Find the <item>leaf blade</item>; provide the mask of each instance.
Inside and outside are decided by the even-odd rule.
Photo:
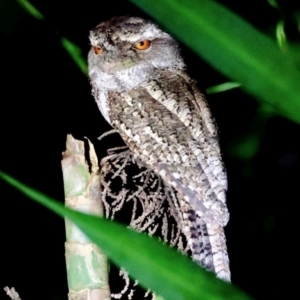
[[[0,177],[7,182],[35,201],[45,206],[61,216],[65,216],[74,223],[96,244],[118,265],[123,267],[135,278],[139,280],[142,285],[156,292],[167,300],[199,299],[210,300],[232,299],[235,300],[250,300],[250,297],[229,284],[215,278],[214,274],[206,272],[190,260],[173,249],[164,245],[153,238],[130,229],[125,228],[121,225],[111,221],[95,216],[85,214],[68,209],[56,201],[33,189],[28,187],[10,176],[0,171]]]
[[[222,73],[234,81],[239,82],[244,89],[259,99],[270,104],[276,108],[276,112],[300,124],[300,84],[300,73],[296,67],[292,56],[280,52],[274,41],[264,35],[244,20],[216,2],[209,0],[200,0],[196,1],[190,0],[183,1],[177,0],[169,0],[157,1],[154,6],[151,1],[143,0],[129,0],[155,18],[204,59]],[[169,15],[173,15],[170,23]]]

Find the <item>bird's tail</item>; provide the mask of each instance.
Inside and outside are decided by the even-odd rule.
[[[212,261],[215,274],[216,273],[217,277],[225,281],[230,282],[231,278],[230,270],[229,265],[229,260],[227,251],[226,240],[224,231],[223,227],[216,223],[210,224],[206,224],[207,234],[209,238],[209,242],[211,246],[211,251]]]
[[[223,227],[217,224],[206,223],[202,218],[198,216],[194,210],[190,209],[183,212],[183,230],[186,234],[189,246],[192,252],[192,257],[194,261],[207,270],[216,273],[217,277],[225,281],[230,282],[230,277],[229,260],[227,251],[225,235]]]

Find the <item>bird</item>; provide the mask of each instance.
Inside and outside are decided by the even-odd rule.
[[[88,56],[88,72],[94,98],[100,111],[107,122],[119,133],[135,160],[140,162],[163,180],[164,184],[176,190],[180,205],[177,206],[180,225],[186,237],[194,261],[209,271],[214,272],[218,278],[230,282],[230,272],[224,227],[230,219],[226,203],[227,177],[220,149],[218,129],[205,97],[198,87],[196,81],[189,76],[177,42],[172,36],[152,21],[133,16],[117,16],[101,23],[91,30],[89,36],[91,47]]]

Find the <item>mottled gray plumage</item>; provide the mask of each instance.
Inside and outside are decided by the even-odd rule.
[[[90,33],[91,49],[88,56],[89,74],[95,99],[101,112],[105,118],[119,133],[137,160],[141,161],[150,169],[162,177],[165,183],[176,189],[180,202],[180,210],[178,214],[182,221],[182,228],[186,235],[195,261],[209,270],[214,271],[219,278],[230,281],[230,272],[223,227],[227,224],[229,216],[226,205],[225,196],[227,185],[227,179],[221,158],[216,127],[205,98],[198,89],[194,81],[185,73],[185,65],[180,55],[177,44],[171,36],[164,32],[151,22],[135,17],[117,17],[100,24]]]

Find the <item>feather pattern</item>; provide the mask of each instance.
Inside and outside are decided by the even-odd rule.
[[[171,36],[149,21],[134,17],[117,17],[100,24],[90,33],[92,48],[89,54],[89,73],[95,99],[105,119],[115,128],[129,148],[135,159],[141,161],[148,169],[153,171],[163,179],[164,183],[177,191],[179,201],[178,212],[194,261],[214,273],[223,280],[230,281],[230,272],[224,230],[229,218],[226,202],[227,178],[220,151],[217,128],[205,98],[198,89],[196,84],[185,71],[185,65],[180,54],[177,44]],[[148,48],[141,50],[136,47],[137,43],[145,42]],[[94,52],[93,47],[101,48],[101,56]]]

